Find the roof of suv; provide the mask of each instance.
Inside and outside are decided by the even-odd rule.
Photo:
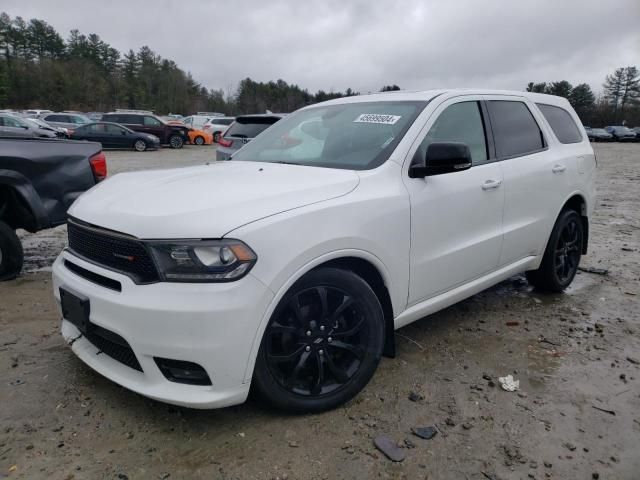
[[[479,89],[439,89],[437,90],[411,91],[405,90],[375,93],[371,94],[337,98],[321,103],[324,105],[386,101],[392,100],[397,101],[429,101],[437,96],[444,95],[451,97],[466,95],[484,95],[517,96],[527,98],[535,102],[559,106],[568,106],[568,100],[563,97],[538,93],[522,91]],[[315,104],[305,108],[317,106],[319,104]]]

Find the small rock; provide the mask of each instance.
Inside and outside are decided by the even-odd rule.
[[[565,442],[564,444],[563,442],[563,446],[571,451],[575,451],[576,450],[576,446],[569,442]]]
[[[452,427],[456,425],[454,421],[449,417],[448,416],[445,420],[445,424]]]
[[[466,430],[469,430],[474,427],[473,426],[471,423],[467,422],[466,422],[462,424],[462,428]]]
[[[126,438],[129,439],[135,438],[134,437],[134,433],[132,432],[127,432],[126,434]]]
[[[300,446],[298,442],[294,441],[289,441],[288,443],[289,447],[296,448],[298,448]]]
[[[432,426],[428,426],[430,427],[422,427],[412,428],[412,432],[417,436],[421,438],[426,439],[428,440],[433,438],[438,432],[436,428]]]
[[[374,444],[379,451],[380,451],[391,460],[395,462],[402,462],[405,458],[405,453],[403,449],[399,448],[394,440],[389,437],[385,435],[380,435],[374,438]]]
[[[598,480],[599,478],[599,473],[595,472],[593,472],[592,475],[592,479],[594,480]]]
[[[640,365],[640,360],[637,359],[633,357],[628,357],[630,356],[626,357],[626,360],[631,363],[636,365]]]
[[[407,449],[412,449],[416,447],[416,444],[411,441],[411,439],[407,438],[404,439],[404,443]]]
[[[408,399],[413,402],[418,402],[424,400],[424,396],[423,396],[418,393],[414,391],[411,391],[409,394]]]
[[[547,461],[545,461],[544,464],[545,467],[548,468],[552,468],[552,463],[551,463]]]

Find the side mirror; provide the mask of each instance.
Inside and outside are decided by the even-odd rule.
[[[121,135],[123,135],[123,136],[127,134],[127,132],[123,130],[121,130]]]
[[[419,149],[409,168],[409,178],[422,178],[430,176],[461,171],[471,168],[472,163],[470,150],[466,144],[455,142],[442,142],[438,143],[433,143],[428,146],[424,159],[419,158]]]

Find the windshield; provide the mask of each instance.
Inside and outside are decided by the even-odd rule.
[[[236,153],[231,159],[241,161],[257,161],[279,163],[287,163],[320,167],[363,170],[375,168],[385,162],[407,130],[428,102],[386,101],[379,102],[355,103],[316,107],[299,111],[281,120]]]

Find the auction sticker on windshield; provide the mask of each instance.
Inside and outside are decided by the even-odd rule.
[[[392,125],[396,123],[401,117],[396,115],[378,114],[362,114],[354,120],[354,123],[368,123],[387,124]]]

